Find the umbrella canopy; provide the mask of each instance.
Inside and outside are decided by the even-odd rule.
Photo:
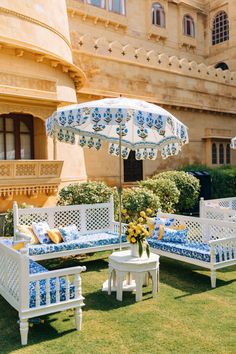
[[[188,143],[187,127],[166,110],[156,105],[139,100],[121,97],[117,98],[110,98],[63,107],[56,111],[46,122],[46,126],[47,134],[55,137],[60,141],[74,144],[76,140],[74,135],[79,135],[78,144],[83,147],[86,146],[99,150],[103,140],[110,142],[109,147],[109,153],[118,156],[120,153],[120,140],[122,137],[122,145],[121,152],[122,158],[128,158],[129,150],[135,150],[135,155],[137,160],[144,159],[156,159],[159,150],[163,158],[178,154],[183,144]]]
[[[235,137],[231,139],[231,147],[232,149],[236,149],[236,137]]]
[[[109,154],[119,156],[119,219],[120,225],[119,230],[121,247],[121,195],[122,191],[121,168],[121,158],[127,159],[130,151],[134,149],[136,160],[147,159],[154,160],[160,150],[162,158],[166,158],[169,156],[177,155],[183,145],[188,142],[187,127],[171,114],[159,106],[139,100],[121,97],[117,98],[110,98],[63,107],[56,111],[46,122],[46,131],[48,135],[62,142],[75,144],[76,140],[75,135],[79,136],[78,141],[80,146],[85,147],[100,149],[103,141],[109,141]]]

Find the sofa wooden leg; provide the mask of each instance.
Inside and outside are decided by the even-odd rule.
[[[82,326],[82,309],[80,308],[76,308],[75,311],[75,320],[76,328],[77,330],[81,330]]]
[[[214,288],[216,287],[216,271],[215,270],[211,270],[211,287]]]
[[[20,327],[21,343],[23,345],[27,345],[28,339],[28,334],[29,326],[28,319],[20,319]]]

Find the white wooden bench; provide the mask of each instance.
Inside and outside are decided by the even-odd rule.
[[[20,209],[15,201],[13,207],[14,233],[17,234],[17,225],[21,224],[32,225],[32,222],[46,221],[52,229],[61,226],[67,226],[72,224],[76,225],[81,236],[76,241],[70,242],[63,242],[59,244],[37,245],[28,245],[28,249],[29,255],[32,259],[37,260],[49,259],[66,256],[74,256],[80,254],[91,253],[99,251],[115,249],[122,247],[127,247],[127,243],[125,233],[127,225],[122,223],[122,237],[120,246],[119,229],[119,223],[114,221],[114,203],[112,198],[109,202],[105,203],[90,204],[82,205],[64,206]]]
[[[22,345],[26,345],[28,339],[29,319],[32,318],[73,308],[75,309],[75,318],[77,331],[81,329],[82,319],[82,311],[81,307],[84,306],[81,288],[81,278],[80,273],[87,269],[84,267],[72,267],[72,268],[49,271],[39,264],[28,258],[26,247],[20,250],[22,251],[17,251],[11,248],[6,244],[1,241],[0,244],[0,293],[10,305],[14,307],[19,312],[19,319],[21,339]],[[68,278],[72,276],[72,281]]]
[[[148,240],[152,253],[153,252],[163,256],[203,267],[209,269],[211,272],[211,286],[216,287],[216,270],[236,264],[236,223],[229,221],[216,220],[172,214],[166,214],[159,211],[158,216],[164,218],[174,218],[174,226],[181,225],[185,225],[188,230],[187,237],[187,241],[184,243],[165,242],[161,240],[157,240],[150,238]]]
[[[203,200],[205,199],[201,198],[200,203],[200,217],[213,219],[217,220],[221,220],[236,221],[236,197],[231,197],[233,198],[224,198],[208,200]]]

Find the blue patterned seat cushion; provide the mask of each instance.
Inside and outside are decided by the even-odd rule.
[[[29,265],[29,270],[30,274],[35,274],[44,272],[48,272],[48,270],[41,265],[36,262],[32,260],[30,260]],[[36,305],[36,282],[32,281],[30,284],[29,294],[30,298],[30,308],[34,308]],[[40,294],[40,306],[46,305],[46,281],[44,280],[40,280],[39,282]],[[50,281],[50,303],[52,304],[56,302],[56,287],[55,289],[56,282],[56,278],[51,278]],[[66,284],[64,279],[60,278],[59,282],[60,290],[60,301],[65,301],[66,299]],[[73,284],[71,284],[70,287],[70,299],[73,299],[75,295],[75,288]]]
[[[91,234],[87,234],[81,235],[76,240],[68,242],[64,242],[57,244],[49,244],[33,245],[29,245],[29,254],[30,256],[65,251],[94,247],[101,246],[117,244],[119,243],[119,235],[108,231],[107,232],[103,232]],[[122,235],[122,242],[127,242],[126,235]]]
[[[195,259],[206,262],[210,262],[210,248],[208,244],[204,243],[189,242],[183,243],[165,242],[161,240],[157,240],[149,238],[148,242],[151,248],[153,248],[161,250],[167,252],[176,254],[194,259]],[[216,256],[216,260],[218,263],[219,259],[218,253]]]

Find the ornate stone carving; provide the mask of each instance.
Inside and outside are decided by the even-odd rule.
[[[25,88],[33,90],[47,91],[50,92],[56,92],[56,82],[45,80],[32,78],[19,75],[0,72],[0,79],[1,85],[4,85],[14,87],[18,87]]]
[[[17,164],[15,170],[16,173],[15,174],[16,177],[29,177],[27,176],[35,177],[36,175],[36,169],[37,165],[35,163],[34,165],[27,163],[23,163],[25,164]]]

